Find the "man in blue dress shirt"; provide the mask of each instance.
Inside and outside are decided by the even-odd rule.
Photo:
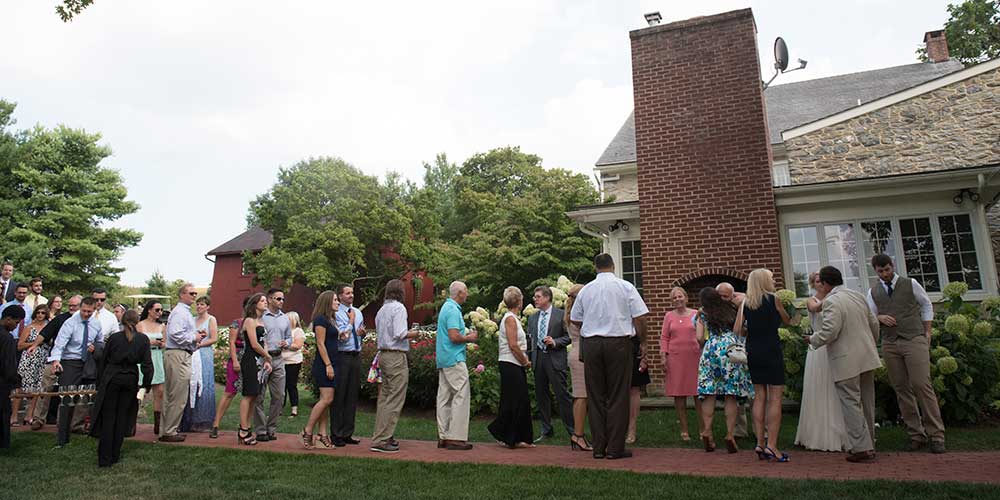
[[[359,309],[353,306],[354,292],[352,285],[342,284],[335,288],[341,306],[335,315],[340,341],[337,356],[337,367],[335,381],[334,402],[331,406],[330,431],[334,446],[342,447],[348,444],[357,444],[361,442],[353,438],[355,428],[356,410],[361,377],[360,354],[362,342],[365,332],[363,315]]]
[[[60,329],[48,359],[52,364],[52,373],[59,373],[59,384],[61,388],[95,382],[84,378],[84,368],[97,351],[103,347],[104,340],[99,323],[94,321],[93,314],[96,308],[96,301],[89,297],[82,300],[80,310],[64,322]],[[71,420],[80,420],[80,418],[74,419],[74,407],[64,404],[59,407],[58,417],[57,446],[60,448],[68,444]]]

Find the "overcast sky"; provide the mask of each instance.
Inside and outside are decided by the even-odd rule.
[[[592,175],[593,164],[632,108],[629,31],[646,25],[642,14],[659,9],[665,23],[750,6],[754,9],[763,69],[772,66],[772,41],[780,34],[789,44],[791,59],[808,59],[808,69],[780,77],[775,84],[912,63],[924,32],[943,26],[947,1],[866,1],[812,2],[790,1],[551,1],[545,0],[385,2],[129,1],[99,0],[72,23],[63,24],[54,11],[57,0],[0,0],[0,97],[17,102],[18,127],[67,125],[101,133],[114,153],[104,164],[121,172],[130,195],[142,208],[119,223],[145,233],[140,245],[123,253],[124,284],[142,284],[157,268],[170,279],[183,278],[202,285],[211,282],[212,267],[203,254],[243,231],[249,201],[272,186],[279,168],[313,156],[339,156],[374,176],[393,170],[419,182],[423,163],[442,151],[458,163],[474,153],[509,144],[543,157],[546,167],[561,167]],[[178,224],[190,227],[185,240],[168,235]]]

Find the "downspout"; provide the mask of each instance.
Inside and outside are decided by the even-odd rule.
[[[205,254],[204,257],[205,259],[214,264],[215,264],[216,261],[210,258],[209,255],[210,254]]]
[[[584,222],[581,221],[577,223],[579,228],[583,233],[602,240],[602,251],[605,252],[609,251],[610,237],[609,236],[594,230]]]

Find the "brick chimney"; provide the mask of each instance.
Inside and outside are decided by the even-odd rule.
[[[927,31],[924,36],[924,40],[927,56],[929,61],[935,63],[943,62],[949,60],[950,56],[947,41],[946,35],[944,30]]]
[[[695,293],[697,288],[728,280],[740,289],[752,269],[769,268],[782,286],[781,250],[771,174],[772,157],[764,105],[755,22],[750,8],[640,29],[631,32],[634,104],[644,295],[650,310],[651,332],[659,332],[661,319],[670,307],[670,289],[679,285]],[[652,356],[650,371],[654,386],[659,386],[663,376],[658,356]],[[651,335],[649,347],[655,353],[659,336]]]

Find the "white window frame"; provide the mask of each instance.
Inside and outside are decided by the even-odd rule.
[[[790,171],[787,161],[777,161],[772,166],[772,185],[775,187],[791,186]]]
[[[949,282],[941,232],[938,218],[942,216],[968,215],[973,229],[972,234],[980,276],[980,288],[969,291],[979,294],[987,292],[988,283],[985,271],[984,259],[992,259],[993,255],[986,255],[983,242],[975,228],[977,218],[973,212],[959,210],[934,211],[935,212],[852,219],[839,219],[807,224],[791,224],[785,225],[781,236],[788,260],[786,272],[794,272],[793,255],[790,244],[789,230],[796,228],[815,228],[819,244],[820,265],[828,265],[829,257],[825,242],[825,225],[852,224],[859,251],[860,283],[867,284],[872,279],[877,277],[870,265],[871,255],[864,255],[863,236],[860,223],[883,221],[890,220],[895,247],[898,253],[895,257],[897,269],[900,275],[908,276],[899,221],[905,219],[927,218],[930,222],[939,282],[942,290]],[[933,292],[927,291],[933,297],[941,295],[940,291]],[[790,289],[794,291],[794,285]]]
[[[619,240],[618,248],[620,263],[621,261],[621,270],[619,273],[619,277],[626,281],[630,281],[625,276],[624,263],[625,257],[623,250],[623,245],[626,243],[636,242],[640,244],[640,250],[638,254],[638,257],[641,263],[642,257],[642,252],[641,248],[642,244],[641,239],[637,238],[632,239],[627,239]],[[635,272],[634,270],[628,274],[637,275],[641,278],[644,276],[644,271]],[[641,286],[636,288],[642,293],[645,287]],[[643,279],[643,286],[645,283]]]

